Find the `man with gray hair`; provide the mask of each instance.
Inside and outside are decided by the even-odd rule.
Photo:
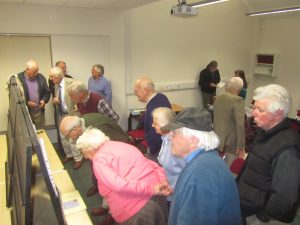
[[[104,98],[97,93],[93,92],[90,92],[86,87],[81,81],[75,81],[69,86],[68,91],[70,97],[76,104],[78,110],[81,115],[83,115],[87,113],[94,113],[98,112],[101,113],[111,119],[115,121],[118,121],[119,117],[118,115],[106,101]]]
[[[256,137],[253,148],[246,160],[245,164],[237,178],[241,204],[241,210],[244,224],[253,225],[266,224],[275,225],[291,223],[296,213],[300,198],[299,194],[300,186],[300,136],[291,127],[291,121],[287,117],[290,105],[290,98],[288,92],[284,87],[275,84],[271,84],[266,86],[257,88],[254,92],[254,109],[253,113],[254,121],[258,127]]]
[[[104,76],[104,68],[103,66],[99,64],[94,64],[91,71],[92,75],[88,80],[88,88],[89,90],[97,93],[104,97],[107,102],[111,105],[112,103],[112,95],[111,82],[107,79]]]
[[[54,94],[52,102],[55,108],[55,118],[57,130],[59,131],[59,125],[65,116],[69,115],[73,115],[77,114],[75,111],[75,103],[71,99],[68,94],[68,88],[72,83],[74,79],[70,78],[64,77],[64,74],[60,67],[54,67],[50,69],[49,77],[49,81],[50,79],[54,85]],[[76,151],[75,145],[70,144],[68,140],[66,139],[58,132],[60,142],[65,153],[66,157],[62,160],[64,164],[69,161],[73,158],[75,162],[74,169],[80,168],[82,164],[82,156],[80,152]]]
[[[220,139],[219,151],[226,153],[225,160],[229,168],[232,163],[239,155],[242,156],[244,155],[245,143],[245,104],[243,98],[239,96],[240,91],[243,87],[243,80],[239,77],[233,77],[227,82],[225,89],[225,93],[217,96],[213,106],[214,122],[214,130]]]
[[[186,165],[182,170],[177,180],[173,196],[169,217],[168,225],[180,225],[184,224],[191,225],[241,225],[240,205],[236,183],[228,168],[216,150],[219,140],[212,127],[211,116],[207,110],[199,108],[185,108],[176,116],[175,120],[161,129],[171,131],[171,150],[172,154],[184,160]]]
[[[26,69],[22,72],[17,75],[21,83],[23,88],[25,101],[33,123],[37,129],[45,129],[45,104],[49,102],[50,96],[50,91],[45,78],[42,74],[38,73],[39,69],[38,63],[34,60],[29,60],[26,64]]]

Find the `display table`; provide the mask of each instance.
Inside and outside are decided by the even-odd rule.
[[[11,216],[10,209],[6,207],[6,192],[5,173],[5,162],[7,158],[7,146],[6,135],[0,135],[0,212],[1,224],[10,225],[11,223]]]
[[[38,138],[42,138],[44,143],[50,166],[51,172],[55,185],[59,191],[62,199],[62,204],[66,206],[65,204],[72,200],[72,198],[76,199],[79,203],[71,207],[64,208],[65,219],[68,225],[75,225],[79,224],[92,225],[92,223],[86,211],[86,207],[79,193],[76,189],[68,173],[64,168],[51,142],[48,137],[47,133],[43,130],[37,130]],[[51,202],[47,194],[47,189],[42,179],[43,179],[39,166],[38,159],[34,154],[32,164],[35,168],[37,173],[36,183],[32,189],[32,194],[34,201],[34,217],[33,219],[34,223],[39,224],[39,221],[45,221],[45,218],[48,218],[47,213],[52,210],[52,205],[48,202]],[[46,224],[53,224],[53,221],[50,221]]]

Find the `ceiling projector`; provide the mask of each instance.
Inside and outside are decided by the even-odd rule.
[[[186,4],[182,3],[176,6],[173,6],[170,13],[171,13],[172,16],[184,17],[188,17],[195,16],[198,14],[198,10],[195,8]]]

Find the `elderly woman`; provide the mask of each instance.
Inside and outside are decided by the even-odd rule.
[[[175,119],[175,114],[172,110],[172,109],[165,107],[158,107],[160,108],[156,108],[152,113],[153,121],[152,127],[153,126],[156,132],[156,133],[160,134],[162,139],[162,143],[160,151],[158,156],[158,160],[160,164],[164,169],[166,173],[168,180],[170,184],[173,189],[175,188],[176,181],[178,176],[182,169],[185,165],[185,162],[181,159],[171,154],[171,143],[169,135],[169,131],[162,131],[161,128],[165,126],[171,122]],[[168,196],[168,199],[169,203],[172,199],[172,195]]]
[[[167,206],[164,196],[170,195],[171,188],[167,182],[163,169],[156,163],[145,158],[139,150],[133,146],[122,142],[111,141],[104,133],[97,129],[89,127],[77,140],[77,146],[87,158],[93,161],[93,169],[98,182],[99,192],[108,202],[113,217],[119,224],[130,225],[136,225],[141,224],[148,225],[165,225],[167,222]]]

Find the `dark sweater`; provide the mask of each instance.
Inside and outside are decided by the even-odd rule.
[[[145,138],[149,147],[150,151],[151,154],[155,154],[159,152],[161,147],[162,140],[160,135],[156,133],[155,129],[152,126],[153,120],[152,116],[152,112],[155,108],[162,107],[166,107],[171,108],[171,105],[168,99],[165,95],[161,93],[157,93],[148,103],[146,109],[146,111],[144,115],[144,124]]]

